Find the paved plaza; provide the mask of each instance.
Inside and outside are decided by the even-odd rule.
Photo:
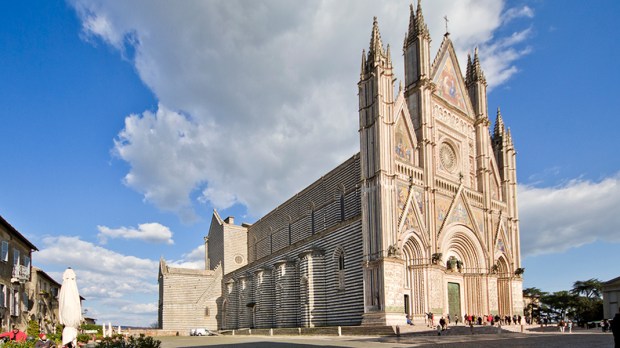
[[[354,336],[344,337],[310,336],[299,337],[289,336],[281,337],[259,336],[227,336],[205,337],[160,337],[162,348],[193,347],[220,347],[265,348],[270,347],[283,348],[287,347],[298,348],[323,347],[358,347],[363,348],[380,347],[457,347],[462,348],[485,347],[585,347],[594,348],[613,347],[614,343],[612,334],[590,331],[570,334],[549,333],[539,334],[518,334],[443,336],[386,337],[362,337]]]

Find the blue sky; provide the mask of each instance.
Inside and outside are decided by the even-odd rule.
[[[33,262],[58,280],[66,266],[74,267],[89,316],[115,324],[148,325],[156,321],[157,266],[160,256],[176,265],[202,267],[202,236],[207,235],[212,209],[250,223],[358,151],[357,114],[357,84],[361,51],[368,46],[373,15],[378,17],[384,44],[391,43],[397,77],[403,77],[400,50],[408,19],[407,1],[384,2],[378,7],[370,1],[307,2],[263,1],[190,2],[138,1],[4,2],[0,5],[0,104],[1,130],[0,214],[41,249],[33,255]],[[524,286],[554,291],[570,288],[574,281],[595,278],[607,280],[618,276],[620,236],[620,172],[617,101],[620,48],[610,40],[620,5],[615,1],[476,1],[424,1],[424,15],[431,32],[433,58],[445,30],[444,15],[449,17],[449,30],[464,70],[466,54],[478,46],[489,85],[489,112],[493,121],[497,106],[511,131],[517,151],[523,265],[526,269]]]

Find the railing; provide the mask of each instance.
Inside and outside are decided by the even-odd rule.
[[[30,278],[30,268],[29,266],[19,265],[14,265],[12,275],[12,281],[15,282],[25,282],[29,280]]]

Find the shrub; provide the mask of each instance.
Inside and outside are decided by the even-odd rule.
[[[35,344],[35,340],[28,340],[24,342],[8,341],[2,345],[2,348],[33,348]]]
[[[27,336],[31,337],[38,338],[38,334],[40,333],[40,327],[37,321],[33,320],[31,320],[28,322],[27,331],[26,329]]]
[[[83,343],[88,343],[90,341],[91,337],[91,335],[87,334],[78,334],[77,337],[77,341]]]
[[[155,339],[149,336],[145,337],[145,336],[141,334],[140,337],[135,337],[131,336],[126,339],[121,335],[117,335],[114,337],[107,337],[102,339],[100,343],[97,344],[96,348],[160,348],[161,341]]]

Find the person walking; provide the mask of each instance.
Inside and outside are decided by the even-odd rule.
[[[611,324],[611,328],[614,338],[615,344],[615,348],[620,348],[620,308],[617,314],[616,312]]]

